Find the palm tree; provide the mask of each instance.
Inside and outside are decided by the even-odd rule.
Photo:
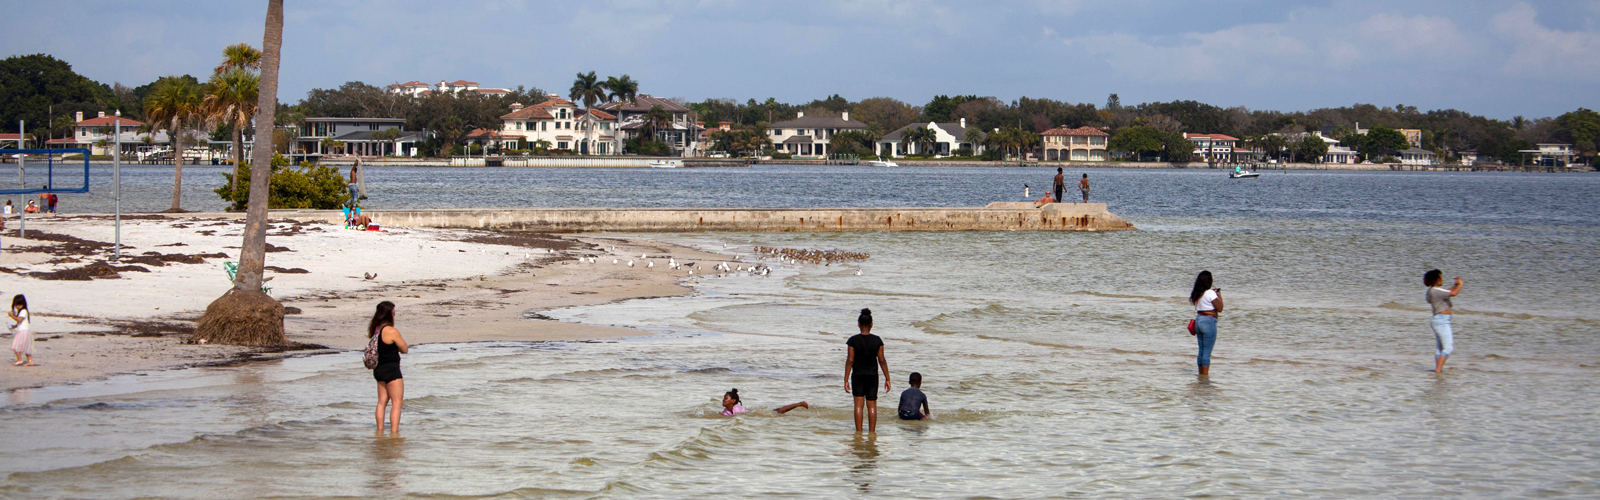
[[[208,84],[208,92],[202,99],[203,113],[212,120],[230,124],[232,129],[233,175],[230,190],[237,190],[239,171],[239,167],[244,161],[242,134],[256,113],[259,89],[259,76],[247,70],[235,68],[212,76]]]
[[[578,73],[569,94],[569,98],[575,102],[582,102],[585,108],[591,108],[597,102],[606,98],[606,89],[605,84],[599,81],[596,72],[592,71],[586,74]]]
[[[658,132],[671,126],[671,115],[664,110],[660,105],[654,105],[646,112],[644,120],[640,128],[640,134],[642,138],[653,141]]]
[[[170,211],[180,212],[182,172],[182,139],[184,127],[199,119],[202,99],[199,89],[185,80],[177,78],[169,78],[146,99],[145,108],[145,116],[153,122],[162,124],[169,132],[173,147],[175,175]]]
[[[973,154],[977,154],[976,149],[985,139],[985,135],[977,126],[967,128],[963,138],[964,142],[972,144]]]
[[[224,61],[214,69],[214,74],[220,74],[235,70],[244,70],[251,71],[260,70],[262,53],[245,42],[227,46],[223,51]]]
[[[617,103],[615,116],[618,120],[618,125],[620,128],[622,115],[623,101],[627,101],[631,103],[636,103],[639,84],[628,75],[624,74],[620,77],[609,77],[603,85],[608,92],[608,98]],[[622,154],[622,146],[620,129],[613,134],[616,141],[616,154]]]
[[[937,135],[933,130],[924,126],[923,127],[907,128],[903,134],[902,139],[902,144],[914,144],[918,146],[917,150],[918,154],[927,154],[927,148],[923,146],[929,144],[937,140]]]
[[[196,325],[196,334],[214,342],[259,345],[280,345],[284,342],[283,325],[283,306],[260,290],[263,279],[271,170],[270,166],[274,153],[273,141],[259,141],[252,152],[251,181],[246,220],[239,258],[239,267],[231,289],[209,305]],[[278,80],[283,34],[283,0],[268,0],[264,34],[259,91],[254,122],[268,129],[275,122]]]

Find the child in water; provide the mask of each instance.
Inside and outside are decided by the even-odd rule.
[[[742,401],[736,388],[724,393],[722,401],[723,409],[721,413],[724,416],[735,416],[735,415],[748,412],[742,405]],[[800,407],[809,408],[809,404],[804,401],[772,409],[779,414],[783,414]]]
[[[898,415],[901,420],[921,420],[932,416],[925,394],[920,391],[922,380],[920,373],[914,372],[910,374],[909,381],[911,387],[902,392],[898,409]]]

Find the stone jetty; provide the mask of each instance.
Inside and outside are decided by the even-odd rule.
[[[375,210],[365,211],[381,227],[419,227],[487,229],[563,233],[590,232],[744,232],[763,231],[784,232],[881,231],[1107,231],[1136,229],[1131,223],[1109,212],[1104,203],[1056,203],[1037,208],[1030,202],[1001,202],[982,207],[888,207],[772,209],[743,208],[565,208]],[[273,217],[341,222],[340,211],[273,211]]]

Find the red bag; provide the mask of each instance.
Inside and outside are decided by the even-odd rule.
[[[1192,336],[1197,335],[1195,322],[1192,318],[1188,323],[1186,327],[1188,331]]]

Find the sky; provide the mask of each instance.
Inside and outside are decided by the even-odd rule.
[[[768,99],[799,104],[838,93],[850,100],[886,96],[921,105],[937,94],[1043,98],[1100,104],[1113,92],[1126,104],[1189,99],[1226,107],[1295,111],[1363,103],[1458,109],[1495,118],[1555,116],[1581,107],[1600,106],[1600,0],[1504,1],[1454,0],[1255,0],[1181,1],[995,0],[967,2],[924,0],[816,0],[792,2],[726,0],[442,1],[287,0],[279,100],[293,104],[310,90],[359,81],[379,86],[408,81],[470,80],[488,87],[534,87],[565,94],[577,72],[633,76],[643,93],[699,101],[707,98]],[[101,82],[138,86],[165,75],[192,74],[204,79],[229,43],[261,44],[266,1],[98,1],[47,2],[11,0],[0,18],[0,52],[5,56],[45,53],[71,63],[77,72]]]

